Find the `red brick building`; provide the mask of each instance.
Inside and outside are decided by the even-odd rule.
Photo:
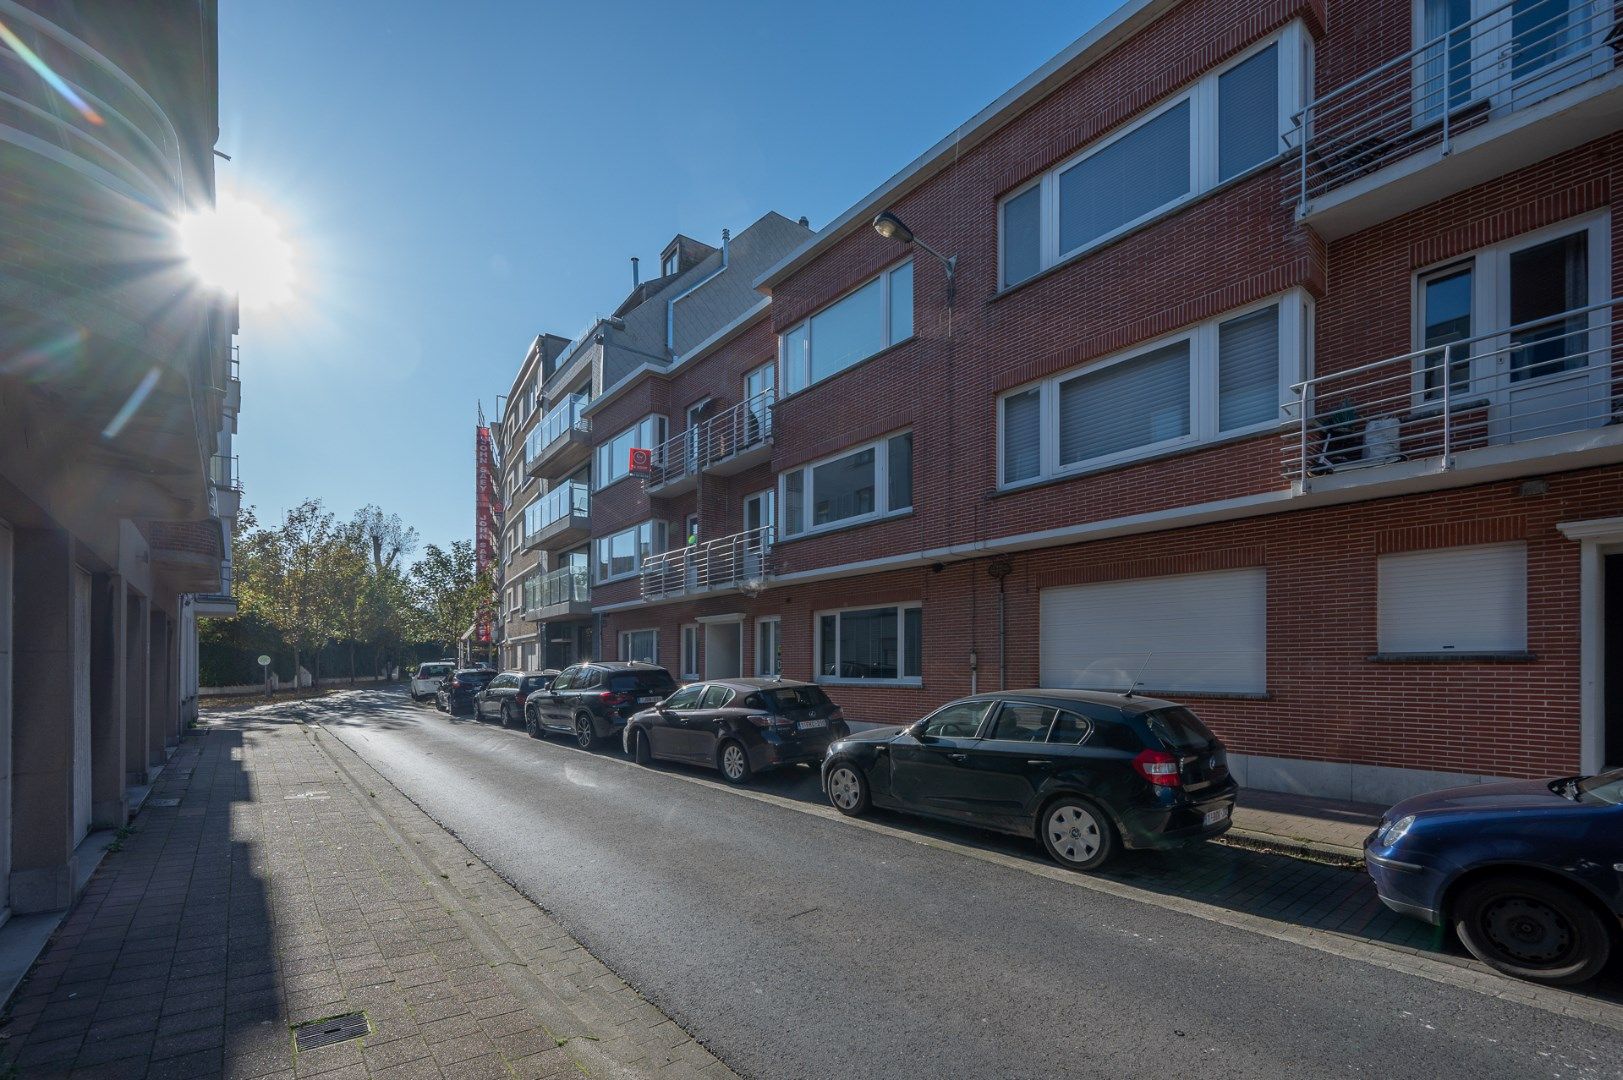
[[[1244,784],[1374,800],[1482,777],[1570,773],[1623,762],[1623,343],[1613,345],[1623,270],[1610,194],[1623,184],[1623,35],[1610,0],[1326,0],[1322,3],[1134,0],[782,258],[755,283],[767,298],[669,366],[649,365],[602,389],[588,408],[597,445],[648,415],[664,418],[652,475],[593,491],[593,536],[634,519],[661,522],[669,551],[593,579],[592,608],[604,657],[651,658],[690,677],[773,672],[821,681],[854,719],[903,722],[968,691],[1035,685],[1140,688],[1191,704],[1229,744]],[[891,210],[920,242],[904,244],[869,225]]]

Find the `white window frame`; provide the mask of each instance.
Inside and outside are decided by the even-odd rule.
[[[629,644],[630,639],[635,635],[648,634],[652,636],[653,646],[651,650],[652,658],[651,662],[657,664],[659,659],[658,642],[658,629],[654,627],[641,628],[621,631],[618,636],[619,656],[622,661],[635,662],[638,658],[629,655],[632,651]]]
[[[812,319],[843,302],[877,280],[880,284],[882,330],[881,343],[874,351],[857,359],[823,379],[832,378],[859,365],[871,357],[916,336],[916,310],[917,276],[914,268],[915,325],[908,337],[894,338],[891,287],[891,275],[903,266],[913,262],[912,256],[908,256],[889,265],[875,275],[866,278],[828,303],[824,304],[778,335],[778,369],[775,389],[779,400],[805,391],[820,382],[811,378]],[[806,332],[801,357],[796,361],[788,355],[788,337],[804,328]],[[791,392],[792,380],[788,377],[791,363],[796,363],[803,374],[804,384]]]
[[[912,428],[904,428],[779,473],[776,490],[777,539],[782,540],[796,539],[862,525],[886,518],[912,513],[916,504],[917,485],[915,476],[913,505],[893,510],[890,507],[888,447],[891,439],[912,433]],[[823,525],[812,525],[810,521],[813,501],[813,475],[815,468],[870,449],[874,450],[875,488],[875,510],[866,514],[845,518]],[[797,473],[803,474],[802,509],[803,527],[800,531],[791,533],[788,528],[787,505],[787,477]]]
[[[999,291],[1007,291],[1041,276],[1044,272],[1104,245],[1188,203],[1221,185],[1235,182],[1277,162],[1287,151],[1286,139],[1294,130],[1294,116],[1305,105],[1305,88],[1311,85],[1312,41],[1300,22],[1295,20],[1252,45],[1223,64],[1202,74],[1197,81],[1150,107],[1106,137],[1096,141],[999,198],[996,205],[997,250]],[[1187,193],[1067,252],[1059,249],[1059,176],[1187,100],[1190,104],[1190,181]],[[1220,181],[1217,141],[1218,109],[1218,81],[1222,75],[1277,43],[1279,47],[1277,67],[1279,154]],[[1039,254],[1037,270],[1017,283],[1007,280],[1003,224],[1006,204],[1037,186],[1043,188],[1039,201]]]
[[[757,677],[771,677],[781,675],[782,618],[778,616],[756,618],[755,623],[755,632],[754,643],[755,659],[754,668]],[[774,628],[775,647],[772,651],[774,663],[770,666],[762,662],[765,653],[762,642],[764,628],[770,625]]]
[[[592,490],[599,491],[630,477],[629,461],[622,462],[626,467],[626,471],[613,476],[614,460],[612,449],[614,442],[628,435],[633,438],[632,448],[655,449],[667,440],[669,432],[668,418],[662,413],[650,413],[641,418],[634,424],[617,432],[610,438],[595,445],[593,449]],[[652,432],[656,437],[649,441],[647,446],[638,446],[636,442],[637,432],[645,424],[652,424]]]
[[[680,646],[679,665],[682,670],[677,673],[679,678],[697,681],[700,677],[700,652],[702,640],[702,626],[697,623],[686,623],[681,625],[679,641]]]
[[[857,678],[823,675],[824,668],[820,627],[822,618],[826,616],[840,617],[846,613],[891,608],[896,612],[898,640],[898,671],[904,668],[907,648],[906,635],[906,610],[922,610],[922,603],[915,601],[892,603],[881,602],[819,610],[813,613],[811,629],[812,635],[814,681],[819,684],[861,686],[899,686],[918,687],[923,685],[922,670],[924,659],[922,639],[920,643],[920,674],[916,676],[899,675],[895,678]],[[838,650],[839,629],[837,624],[835,637]],[[922,636],[922,615],[920,630]]]
[[[635,534],[645,526],[649,526],[651,554],[660,554],[668,549],[668,526],[664,521],[657,519],[648,519],[611,533],[593,538],[588,549],[589,580],[596,584],[603,584],[632,578],[640,574],[643,560],[640,556],[636,557],[636,564],[632,570],[624,573],[598,576],[600,567],[606,565],[612,565],[612,541],[617,537],[629,532]],[[610,559],[601,559],[599,549],[601,544],[610,544]],[[660,532],[663,527],[666,535],[661,539]],[[639,546],[634,535],[634,547]]]
[[[1277,304],[1279,323],[1279,369],[1278,398],[1282,410],[1295,399],[1289,388],[1310,375],[1314,312],[1312,298],[1298,288],[1221,314],[1206,321],[1096,361],[1017,386],[999,394],[995,403],[999,490],[1017,489],[1057,479],[1108,469],[1132,461],[1159,456],[1187,448],[1245,438],[1277,429],[1286,418],[1283,410],[1275,419],[1226,430],[1218,430],[1219,326]],[[1190,398],[1190,432],[1185,435],[1062,466],[1059,460],[1060,387],[1066,382],[1148,354],[1181,341],[1189,342]],[[1004,479],[1005,400],[1036,387],[1040,389],[1040,468],[1035,476],[1013,481]]]

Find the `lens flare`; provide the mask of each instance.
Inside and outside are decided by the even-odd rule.
[[[176,224],[180,248],[196,277],[207,285],[235,294],[245,308],[267,308],[285,305],[293,299],[297,276],[293,245],[288,240],[280,223],[259,205],[223,196],[214,211],[186,216]]]
[[[0,21],[0,40],[7,45],[50,86],[72,105],[86,121],[94,125],[102,125],[104,121],[101,115],[78,93],[49,67],[43,60],[4,23]]]

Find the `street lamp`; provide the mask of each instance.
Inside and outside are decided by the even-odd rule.
[[[879,213],[872,221],[872,226],[879,235],[903,244],[916,245],[942,263],[945,271],[946,287],[946,301],[949,308],[953,306],[955,293],[956,256],[944,256],[916,237],[910,228],[893,212],[887,210]]]

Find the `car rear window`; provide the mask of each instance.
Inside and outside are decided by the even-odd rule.
[[[1193,712],[1183,707],[1175,707],[1152,711],[1146,714],[1146,720],[1152,732],[1169,750],[1189,750],[1206,748],[1216,742],[1216,737]]]
[[[676,682],[667,671],[661,669],[655,671],[615,672],[610,674],[608,682],[610,690],[617,692],[643,692],[667,694],[676,688]]]
[[[461,681],[481,684],[486,683],[493,679],[496,673],[486,670],[465,670],[457,673],[457,678]]]
[[[813,686],[767,688],[760,692],[768,707],[778,711],[800,708],[819,708],[830,704],[829,698],[821,688]]]
[[[437,664],[426,664],[419,667],[418,672],[418,677],[422,678],[431,677],[442,677],[450,671],[449,665]]]

